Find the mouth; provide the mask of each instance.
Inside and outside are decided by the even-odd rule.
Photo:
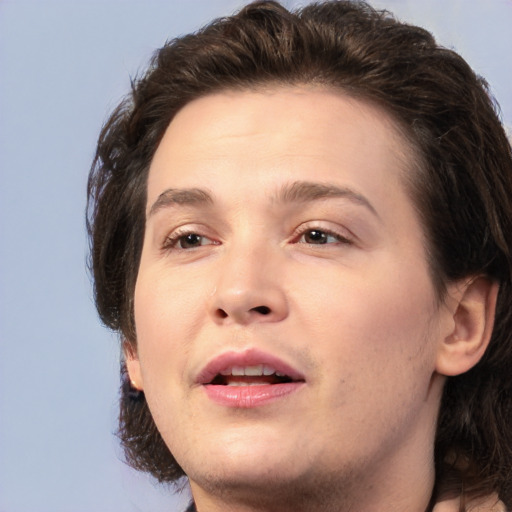
[[[282,373],[270,366],[262,364],[250,366],[234,366],[223,370],[215,376],[209,384],[213,385],[232,386],[245,386],[274,385],[294,382],[294,379],[288,375]]]
[[[210,400],[223,406],[239,408],[250,408],[263,405],[285,397],[301,388],[305,383],[305,378],[301,373],[275,356],[256,350],[250,350],[240,353],[228,352],[212,360],[199,374],[197,381],[202,386]]]

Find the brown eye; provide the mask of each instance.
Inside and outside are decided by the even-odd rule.
[[[184,229],[177,229],[166,238],[162,246],[162,250],[171,252],[176,251],[186,251],[210,245],[218,245],[218,241],[212,239],[204,235],[200,234],[196,231]]]
[[[333,243],[348,242],[344,238],[340,236],[323,230],[315,229],[310,229],[303,233],[301,237],[300,242],[310,244],[320,245]]]
[[[329,235],[323,231],[317,230],[309,230],[303,235],[305,243],[316,244],[327,244]]]
[[[180,237],[177,244],[181,249],[188,249],[208,244],[209,240],[207,238],[197,234],[198,233],[190,233]]]

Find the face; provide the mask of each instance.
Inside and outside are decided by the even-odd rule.
[[[148,181],[147,224],[135,295],[137,357],[129,362],[130,376],[143,388],[154,419],[166,443],[191,480],[193,489],[254,487],[332,481],[375,487],[382,476],[407,482],[419,457],[430,457],[441,386],[434,374],[437,345],[447,328],[449,316],[437,304],[426,261],[424,237],[415,210],[403,184],[403,175],[412,168],[409,152],[389,117],[377,108],[330,91],[299,87],[257,92],[227,92],[205,97],[186,105],[171,122],[151,164]]]

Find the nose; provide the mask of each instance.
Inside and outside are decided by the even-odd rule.
[[[252,323],[275,322],[283,321],[288,315],[288,301],[285,291],[282,286],[282,262],[279,255],[264,254],[260,251],[246,249],[244,250],[233,250],[219,260],[219,272],[216,281],[214,291],[210,298],[210,313],[215,323],[220,324],[234,324],[247,325]]]

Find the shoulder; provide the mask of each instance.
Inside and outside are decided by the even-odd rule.
[[[196,509],[195,504],[193,501],[188,507],[185,512],[197,512]]]
[[[481,498],[479,498],[469,501],[464,509],[467,512],[508,512],[503,502],[495,495],[492,495]],[[459,512],[461,503],[460,497],[448,499],[437,502],[431,512]]]

